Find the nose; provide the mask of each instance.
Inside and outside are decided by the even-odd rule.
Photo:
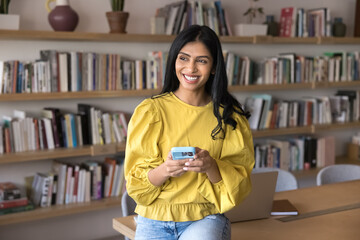
[[[187,68],[193,73],[197,72],[197,70],[196,61],[194,60],[192,60],[188,62],[188,64]]]

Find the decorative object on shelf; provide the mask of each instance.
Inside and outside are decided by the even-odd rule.
[[[236,24],[234,27],[235,36],[250,36],[265,35],[267,34],[267,30],[268,26],[264,24]]]
[[[256,2],[260,1],[258,0],[250,0],[250,6],[247,10],[243,15],[246,16],[248,16],[249,20],[248,22],[251,24],[252,24],[254,19],[256,18],[257,14],[257,13],[263,16],[264,12],[262,7],[256,7]]]
[[[335,37],[344,37],[346,34],[346,25],[343,23],[342,18],[338,17],[339,18],[335,18],[332,29],[333,35]]]
[[[355,13],[354,31],[354,37],[360,37],[360,0],[356,0]]]
[[[266,22],[263,23],[268,26],[267,29],[267,35],[275,36],[279,36],[279,23],[275,22],[274,17],[274,15],[267,15],[266,18]]]
[[[9,30],[19,30],[20,15],[9,14],[8,13],[9,6],[10,2],[10,0],[0,0],[0,29]]]
[[[234,31],[236,36],[249,36],[262,35],[266,35],[268,26],[265,24],[253,24],[253,20],[257,17],[258,14],[263,16],[264,12],[262,7],[257,7],[256,4],[259,0],[249,0],[250,4],[250,6],[243,15],[248,17],[248,24],[236,24],[234,27]]]
[[[106,12],[106,16],[109,24],[110,29],[110,33],[126,33],[126,27],[129,16],[129,12],[125,12],[123,11],[124,5],[125,0],[111,0],[111,3],[112,11],[108,12]]]
[[[74,31],[78,23],[79,19],[78,14],[70,7],[69,0],[47,0],[45,6],[49,13],[48,18],[48,20],[52,28],[56,31]],[[56,2],[56,7],[52,10],[49,5],[52,2]]]

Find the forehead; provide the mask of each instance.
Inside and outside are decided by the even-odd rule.
[[[190,42],[184,45],[180,52],[188,54],[188,55],[196,57],[197,56],[206,56],[211,57],[211,53],[203,43],[198,41],[194,41],[196,42]]]

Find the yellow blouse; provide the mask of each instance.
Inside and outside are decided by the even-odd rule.
[[[205,106],[192,106],[181,101],[172,92],[155,98],[145,100],[137,106],[133,114],[128,127],[128,134],[125,158],[125,173],[127,192],[137,202],[136,213],[147,218],[164,221],[193,221],[201,219],[208,215],[225,212],[237,205],[247,196],[251,189],[250,174],[254,164],[254,155],[252,134],[248,122],[245,117],[234,114],[237,125],[235,130],[229,125],[222,125],[226,132],[225,138],[213,140],[210,133],[218,123],[213,113],[213,106],[211,102]],[[162,186],[158,187],[151,184],[148,178],[148,171],[163,163],[171,149],[174,146],[179,147],[192,146],[207,150],[216,161],[222,178],[220,182],[212,184],[205,173],[188,172],[179,177],[169,178]]]

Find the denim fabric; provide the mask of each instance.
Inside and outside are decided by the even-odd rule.
[[[231,236],[231,226],[229,220],[222,214],[217,214],[213,215],[210,215],[200,220],[196,221],[179,222],[167,221],[162,221],[154,220],[138,216],[137,221],[137,226],[136,231],[135,240],[149,240],[153,239],[160,240],[189,240],[187,239],[196,240],[230,240]]]

